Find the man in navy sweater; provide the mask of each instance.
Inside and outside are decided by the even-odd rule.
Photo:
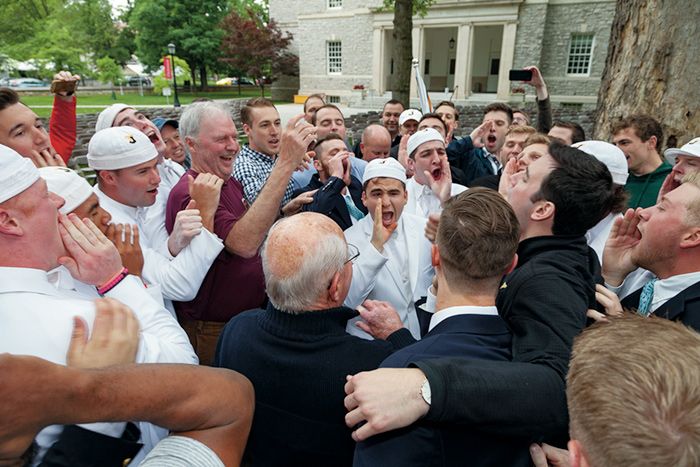
[[[259,309],[247,311],[236,316],[225,327],[220,336],[212,366],[234,369],[249,378],[255,388],[256,400],[255,416],[247,448],[254,466],[351,466],[355,444],[351,437],[351,429],[344,424],[343,389],[346,375],[375,368],[392,352],[392,346],[384,340],[368,341],[345,333],[346,322],[357,315],[356,311],[343,306],[352,278],[352,262],[359,254],[355,247],[347,244],[341,230],[333,220],[321,214],[306,212],[278,221],[272,228],[261,252],[267,292],[270,302],[266,310]]]

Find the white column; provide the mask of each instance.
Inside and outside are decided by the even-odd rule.
[[[372,88],[376,90],[375,95],[382,95],[385,91],[384,87],[386,72],[384,50],[384,30],[381,28],[374,28],[373,33],[372,69],[373,80],[372,81]]]
[[[509,88],[510,84],[509,77],[509,70],[513,68],[515,42],[516,36],[517,24],[514,22],[504,24],[499,71],[499,77],[497,91],[497,99],[502,100],[508,100],[509,96]]]
[[[454,84],[456,88],[454,95],[454,99],[464,99],[468,98],[470,93],[471,73],[472,51],[472,34],[473,28],[471,24],[465,24],[458,27],[456,50],[456,56]]]

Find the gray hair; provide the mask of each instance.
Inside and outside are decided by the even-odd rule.
[[[229,116],[233,119],[230,106],[220,102],[214,101],[207,101],[203,102],[198,102],[190,104],[186,107],[181,116],[179,122],[179,132],[182,138],[188,137],[195,139],[199,135],[201,120],[204,115],[210,115],[221,112]]]
[[[330,233],[318,242],[311,251],[307,252],[304,262],[293,275],[282,278],[274,277],[269,268],[267,258],[267,244],[270,236],[265,241],[261,250],[262,264],[265,277],[267,293],[272,304],[279,310],[296,314],[306,311],[317,301],[328,288],[329,283],[335,274],[342,270],[348,258],[348,247],[342,236]],[[282,220],[282,219],[274,224],[270,230],[270,235]]]

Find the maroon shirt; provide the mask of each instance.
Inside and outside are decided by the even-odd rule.
[[[248,259],[229,253],[224,249],[215,260],[207,274],[194,300],[187,302],[174,302],[175,309],[180,316],[194,320],[226,322],[234,316],[246,310],[259,308],[265,297],[265,286],[260,255]],[[240,182],[231,177],[222,186],[220,201],[214,220],[214,233],[224,241],[234,225],[245,213],[247,208],[244,202],[243,188]],[[190,169],[173,188],[169,197],[166,210],[166,230],[171,233],[178,212],[185,209],[190,200],[187,174],[196,178],[198,173]]]

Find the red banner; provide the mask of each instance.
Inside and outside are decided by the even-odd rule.
[[[167,56],[163,57],[163,62],[165,74],[165,78],[168,79],[172,79],[172,77],[171,58]]]

